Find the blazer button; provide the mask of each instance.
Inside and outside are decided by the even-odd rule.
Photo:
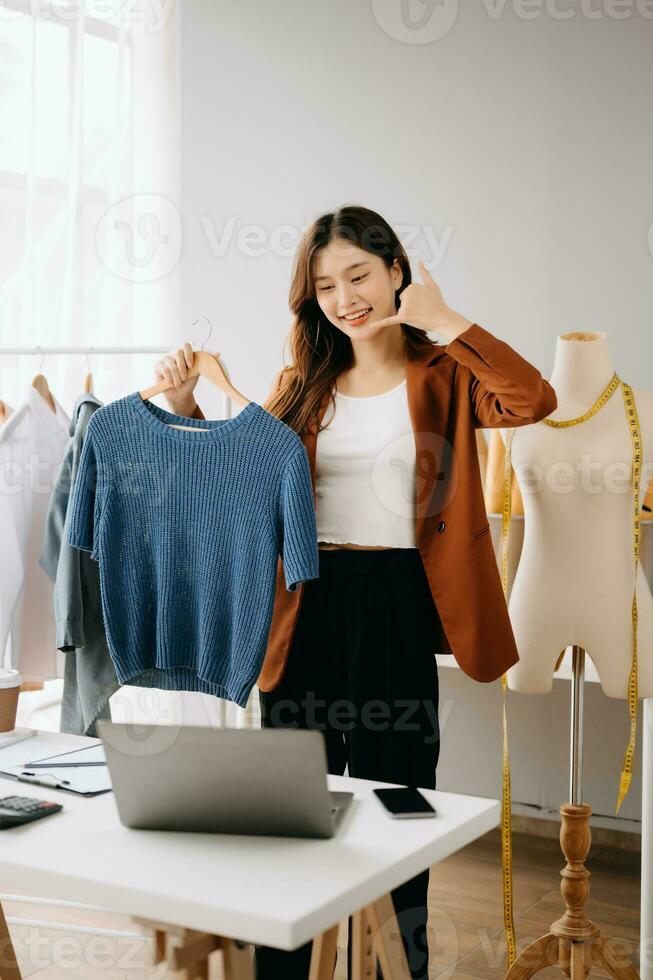
[[[437,526],[437,529],[439,533],[440,533],[444,532],[446,525],[445,521],[440,521]]]

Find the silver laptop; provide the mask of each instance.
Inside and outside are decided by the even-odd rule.
[[[319,731],[271,729],[249,730],[183,726],[120,724],[100,719],[96,725],[103,743],[121,823],[130,828],[314,838],[332,838],[353,797],[352,793],[330,792],[327,787],[327,762],[323,736]]]

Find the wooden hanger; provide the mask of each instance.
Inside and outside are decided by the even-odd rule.
[[[56,414],[56,407],[45,375],[40,373],[46,354],[42,354],[39,368],[39,372],[32,380],[32,387],[37,390],[45,402],[54,414]]]
[[[206,377],[230,397],[243,407],[247,405],[251,400],[247,398],[232,385],[227,376],[224,367],[219,361],[220,353],[212,354],[206,351],[193,351],[193,365],[188,371],[188,377],[193,377],[199,375]],[[140,397],[145,400],[174,386],[165,378],[156,384],[139,392]]]
[[[203,350],[204,345],[210,337],[212,330],[211,322],[204,315],[194,320],[192,326],[203,319],[209,323],[209,332],[202,345],[202,349],[198,351],[193,351],[193,363],[187,374],[187,378],[199,375],[206,377],[230,398],[234,400],[243,407],[252,402],[232,385],[224,367],[219,361],[220,353],[212,354]],[[174,386],[164,378],[156,384],[138,393],[143,400],[148,399],[159,393],[169,389]]]
[[[84,380],[84,390],[83,388],[85,394],[93,394],[93,376],[91,372],[91,368],[88,350],[86,354],[86,359],[87,373]]]
[[[0,424],[4,423],[9,416],[11,412],[9,405],[1,400],[0,401]]]
[[[56,408],[46,377],[42,374],[38,373],[32,380],[32,387],[36,389],[42,397],[52,412],[56,414]]]

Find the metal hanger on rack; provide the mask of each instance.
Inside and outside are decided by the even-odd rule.
[[[206,377],[230,398],[234,400],[244,408],[252,400],[247,398],[232,385],[219,359],[220,353],[212,354],[203,349],[212,332],[212,326],[210,320],[203,316],[197,318],[192,325],[193,326],[204,318],[209,325],[209,334],[205,339],[199,351],[193,351],[193,363],[188,372],[188,377],[193,377],[199,375]],[[140,397],[145,400],[171,388],[173,384],[164,378],[156,384],[139,392]]]

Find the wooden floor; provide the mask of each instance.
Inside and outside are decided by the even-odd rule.
[[[505,976],[505,949],[501,896],[500,832],[493,831],[432,869],[430,887],[430,977],[451,980],[498,980]],[[24,977],[40,980],[140,980],[153,975],[150,946],[137,938],[99,937],[74,930],[83,925],[135,931],[127,916],[5,902],[6,916],[71,924],[66,931],[47,929],[26,924],[10,925]],[[587,864],[592,873],[589,914],[617,950],[623,950],[638,968],[639,906],[639,854],[604,846],[593,846]],[[550,923],[562,913],[558,874],[563,864],[557,840],[515,833],[513,839],[515,922],[519,950],[548,931]],[[346,980],[346,962],[344,950],[340,947],[336,980]],[[221,980],[219,955],[212,957],[211,980]],[[537,974],[543,980],[564,977],[555,967]],[[6,881],[0,884],[1,891],[17,894]],[[604,977],[608,974],[593,970],[590,977]],[[341,941],[347,931],[341,928]]]

